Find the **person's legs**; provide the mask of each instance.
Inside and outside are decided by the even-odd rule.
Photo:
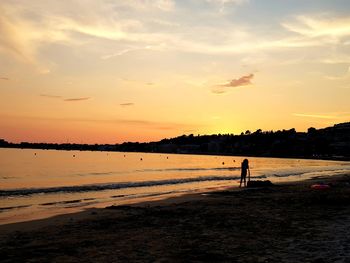
[[[246,186],[246,172],[243,170],[241,174],[240,185],[239,187],[241,187],[242,183],[243,180],[244,182],[244,186]]]

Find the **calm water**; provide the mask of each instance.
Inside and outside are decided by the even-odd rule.
[[[240,174],[240,164],[244,157],[237,157],[185,155],[106,152],[92,152],[37,150],[0,149],[0,224],[22,221],[78,211],[88,207],[102,207],[114,204],[121,204],[165,198],[175,195],[208,189],[219,188],[238,185]],[[257,158],[249,157],[251,173],[253,178],[261,178],[273,181],[295,181],[322,175],[333,175],[350,172],[350,162],[268,158]]]

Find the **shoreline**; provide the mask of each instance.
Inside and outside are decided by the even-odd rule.
[[[279,183],[272,187],[262,188],[228,188],[224,190],[190,194],[157,201],[150,201],[134,204],[92,209],[76,213],[57,216],[45,219],[0,226],[0,253],[7,263],[21,259],[41,261],[47,256],[63,261],[77,262],[84,259],[100,262],[115,260],[122,261],[226,261],[249,262],[301,262],[320,260],[327,262],[341,261],[350,257],[350,240],[347,234],[347,229],[350,224],[350,174],[329,177],[325,176],[297,182]],[[322,182],[332,185],[329,190],[311,190],[310,184]],[[16,253],[20,247],[22,251],[21,258]]]
[[[0,225],[0,237],[3,233],[7,234],[16,231],[21,231],[34,230],[40,228],[44,225],[47,226],[59,223],[67,223],[77,219],[88,219],[89,216],[97,211],[104,211],[110,207],[142,207],[144,208],[158,206],[169,206],[184,202],[189,202],[193,200],[201,200],[207,196],[227,191],[234,192],[248,191],[256,189],[264,189],[262,188],[250,188],[244,187],[240,188],[237,186],[226,186],[224,187],[209,188],[197,190],[194,193],[174,194],[166,198],[158,196],[154,196],[154,199],[142,200],[143,198],[136,199],[135,202],[128,203],[128,202],[117,205],[106,205],[113,202],[100,203],[106,207],[92,207],[84,208],[80,211],[69,212],[67,213],[62,213],[48,217],[3,224]],[[335,181],[339,178],[350,176],[350,172],[349,174],[343,174],[332,176],[319,176],[309,179],[298,181],[282,182],[274,183],[273,187],[282,187],[287,185],[291,185],[295,186],[316,183],[320,181],[325,182],[331,182]]]
[[[43,226],[47,226],[64,223],[67,223],[81,219],[88,219],[88,217],[97,212],[102,213],[111,206],[115,206],[113,201],[102,203],[97,207],[93,207],[81,208],[80,210],[71,212],[55,214],[51,216],[41,218],[25,220],[23,221],[0,224],[0,238],[2,234],[7,234],[18,231],[30,231],[38,229]],[[137,198],[132,202],[122,202],[116,206],[124,207],[128,206],[133,207],[149,207],[161,205],[171,205],[178,202],[186,201],[199,198],[203,194],[209,193],[207,188],[206,189],[198,190],[193,193],[175,194],[169,194],[170,196],[166,198],[162,196],[154,196],[153,198],[149,198],[145,200],[145,198]],[[218,187],[217,189],[218,191],[223,187]]]

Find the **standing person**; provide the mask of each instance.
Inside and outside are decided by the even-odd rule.
[[[244,185],[246,188],[246,182],[247,170],[248,172],[248,181],[250,181],[250,175],[249,164],[248,159],[244,159],[241,165],[241,178],[239,187],[241,187],[242,183],[242,181],[244,181]]]

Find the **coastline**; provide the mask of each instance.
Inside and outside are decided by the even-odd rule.
[[[304,132],[296,131],[295,128],[272,131],[263,131],[259,129],[254,132],[248,130],[244,133],[238,134],[216,134],[202,135],[186,134],[171,138],[163,138],[158,141],[140,142],[131,142],[96,144],[68,143],[28,142],[22,142],[12,143],[0,138],[0,147],[12,147],[38,149],[75,150],[111,151],[128,152],[161,153],[169,154],[174,153],[182,154],[213,155],[241,156],[258,157],[296,158],[309,159],[334,160],[350,160],[349,151],[349,139],[350,122],[344,122],[327,127],[319,129],[311,127]]]
[[[73,151],[79,152],[83,151],[92,152],[104,152],[111,153],[115,152],[124,153],[142,153],[155,154],[178,155],[188,155],[211,156],[225,156],[232,157],[230,156],[243,157],[269,158],[290,159],[298,159],[313,160],[336,161],[350,161],[350,157],[346,156],[318,156],[314,157],[310,156],[289,156],[267,155],[241,154],[236,153],[234,154],[224,153],[216,152],[218,153],[208,152],[171,152],[153,151],[155,152],[147,151],[126,151],[104,150],[80,149],[67,149],[45,148],[25,147],[25,148],[17,146],[13,147],[8,147],[0,146],[0,149],[15,149],[26,150],[24,149],[33,150],[41,150],[50,151],[48,150],[57,151],[70,151],[75,152]]]
[[[57,216],[51,218],[0,226],[0,254],[3,262],[26,261],[34,260],[39,261],[50,258],[54,261],[66,261],[75,262],[84,260],[97,262],[114,261],[200,261],[275,262],[305,262],[309,261],[330,262],[338,261],[342,262],[350,257],[350,239],[347,235],[347,230],[350,223],[350,174],[328,177],[320,177],[309,180],[291,183],[280,183],[272,187],[264,188],[231,188],[224,190],[190,194],[167,199],[106,208],[89,209],[82,212]],[[310,184],[322,182],[332,185],[329,190],[310,190]]]

